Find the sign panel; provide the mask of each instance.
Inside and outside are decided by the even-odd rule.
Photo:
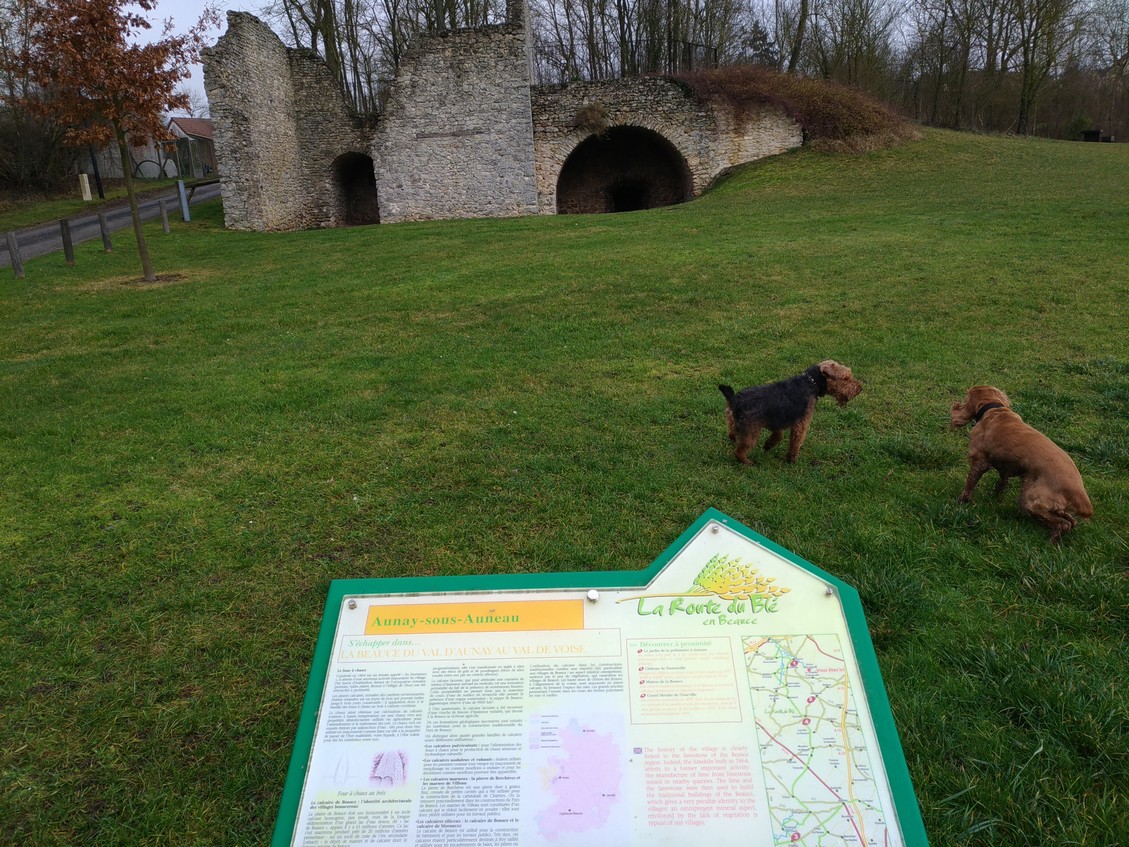
[[[856,592],[844,584],[711,509],[647,571],[459,579],[338,581],[332,587],[273,844],[312,847],[371,845],[415,847],[620,847],[627,844],[736,846],[759,845],[926,845],[926,838]]]

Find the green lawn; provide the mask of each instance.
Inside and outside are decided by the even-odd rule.
[[[1129,190],[1129,148],[927,132],[925,141],[865,156],[792,153],[741,170],[703,198],[679,207],[622,215],[425,223],[285,234],[225,232],[218,202],[194,209],[192,223],[146,229],[161,285],[143,286],[135,252],[82,244],[74,269],[58,255],[28,262],[24,281],[0,273],[0,843],[24,845],[262,845],[273,825],[328,585],[339,578],[644,568],[711,505],[859,589],[932,845],[1123,845],[1129,843]],[[948,407],[976,382],[1001,386],[1024,418],[1071,452],[1097,511],[1058,547],[1015,507],[1016,484],[997,501],[989,476],[972,504],[960,505],[967,434],[948,430]],[[781,448],[745,468],[731,460],[718,381],[740,386],[786,377],[826,357],[848,363],[867,386],[845,409],[823,400],[797,465],[784,464]]]

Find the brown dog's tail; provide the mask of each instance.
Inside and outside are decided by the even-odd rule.
[[[735,393],[731,386],[722,384],[718,384],[718,388],[725,397],[727,405],[732,406],[732,401],[735,395]]]

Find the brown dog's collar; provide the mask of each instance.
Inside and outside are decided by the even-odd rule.
[[[973,418],[973,423],[979,423],[982,417],[989,411],[994,410],[992,409],[1006,408],[1003,404],[996,402],[991,402],[981,406]]]

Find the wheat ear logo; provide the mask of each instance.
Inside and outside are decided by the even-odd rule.
[[[758,576],[758,570],[745,564],[738,558],[716,554],[710,559],[694,581],[693,593],[711,593],[728,600],[749,600],[755,597],[780,597],[792,589],[774,586],[777,578]]]
[[[739,558],[715,554],[706,564],[694,580],[691,588],[687,592],[668,594],[651,594],[619,599],[619,603],[645,598],[666,597],[693,597],[710,594],[726,600],[750,600],[754,598],[778,598],[791,591],[790,588],[774,586],[777,578],[758,576],[759,571],[742,562]]]

